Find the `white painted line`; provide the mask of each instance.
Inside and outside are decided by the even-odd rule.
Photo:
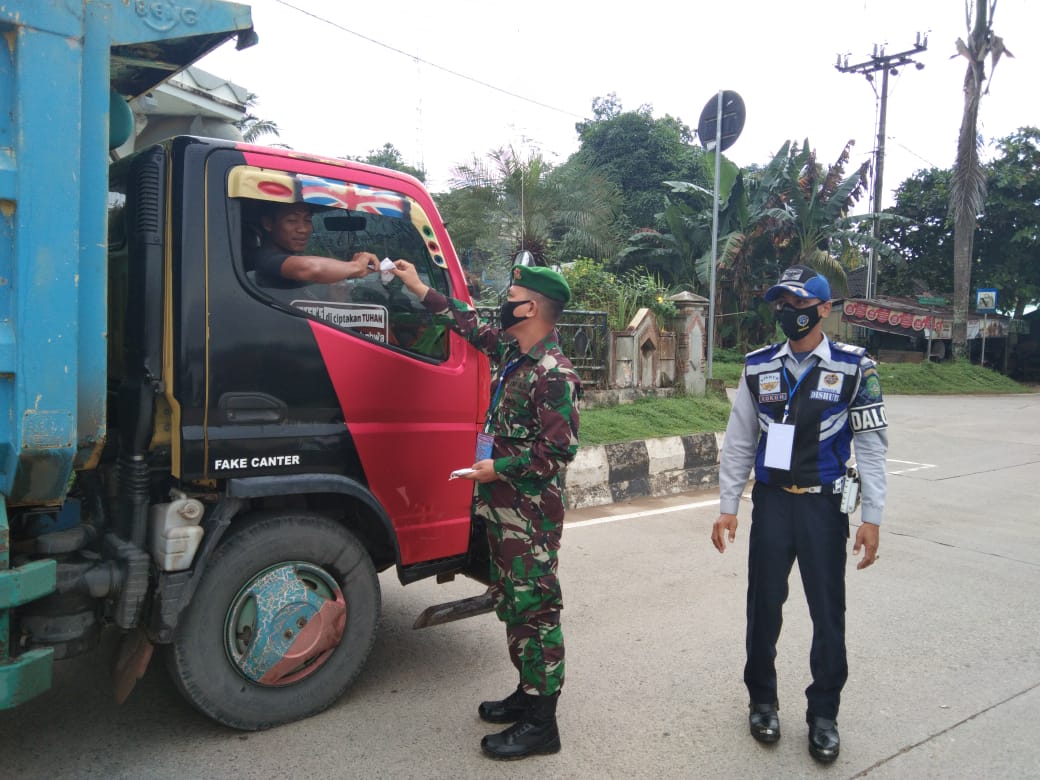
[[[657,509],[611,516],[606,516],[563,524],[566,529],[596,525],[679,511],[704,508],[711,506],[718,506],[718,499],[665,507]]]
[[[697,509],[718,505],[718,499],[672,506],[659,509],[595,518],[569,523],[565,522],[564,527],[568,529],[591,526],[679,511]],[[891,475],[899,475],[921,470],[937,467],[936,464],[931,464],[893,459],[887,459],[887,462],[905,464],[912,466],[912,468],[903,469],[886,472]],[[746,493],[741,499],[746,500],[750,498]]]
[[[937,467],[936,464],[931,464],[893,459],[887,459],[888,462],[895,463],[906,464],[913,467],[887,472],[891,475],[900,475],[910,473],[916,471]]]

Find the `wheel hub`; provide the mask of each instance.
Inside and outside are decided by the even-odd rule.
[[[233,665],[246,678],[261,685],[284,686],[305,679],[320,668],[339,644],[345,630],[347,604],[337,582],[320,567],[305,562],[293,561],[276,565],[261,572],[246,583],[230,604],[225,627],[225,649]]]

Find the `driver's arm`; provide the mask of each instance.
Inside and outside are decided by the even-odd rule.
[[[302,282],[327,284],[366,276],[370,273],[378,270],[379,261],[375,254],[368,252],[356,252],[350,260],[344,261],[333,258],[309,255],[289,255],[282,264],[279,270],[282,277]]]

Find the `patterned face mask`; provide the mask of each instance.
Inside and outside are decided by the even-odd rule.
[[[804,337],[821,319],[817,306],[803,309],[799,309],[785,303],[778,310],[777,315],[781,329],[790,340],[796,341]]]

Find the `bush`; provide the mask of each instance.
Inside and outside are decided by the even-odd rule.
[[[602,262],[586,258],[579,258],[562,270],[571,290],[573,298],[568,308],[607,312],[609,327],[613,330],[623,330],[640,308],[648,308],[653,312],[661,327],[667,327],[677,312],[673,303],[665,299],[667,292],[660,279],[644,269],[633,269],[619,277],[606,270]]]

